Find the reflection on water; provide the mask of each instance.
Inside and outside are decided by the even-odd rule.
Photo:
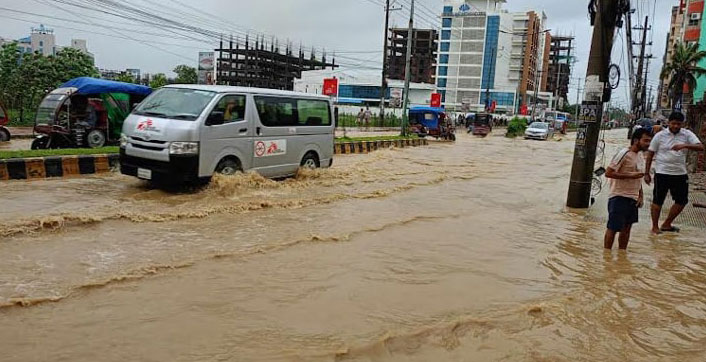
[[[305,172],[290,180],[274,181],[251,175],[216,179],[208,188],[174,193],[153,189],[144,183],[117,175],[64,181],[41,181],[30,191],[25,183],[8,183],[0,212],[0,338],[6,360],[184,360],[324,361],[599,360],[704,360],[706,335],[705,260],[701,230],[692,229],[673,236],[650,238],[645,209],[627,253],[602,251],[603,224],[588,221],[581,212],[563,210],[573,144],[570,136],[560,142],[535,142],[492,137],[484,139],[461,136],[458,143],[337,158],[334,169]],[[608,148],[621,147],[623,131],[609,133]]]

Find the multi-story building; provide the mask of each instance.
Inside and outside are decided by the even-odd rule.
[[[571,76],[572,65],[574,57],[572,56],[574,36],[552,36],[551,41],[549,62],[546,87],[546,91],[552,93],[558,102],[560,107],[563,102],[567,101]]]
[[[460,111],[465,110],[482,111],[490,102],[495,102],[497,111],[511,113],[515,113],[536,100],[551,105],[552,97],[545,92],[549,54],[548,47],[548,33],[545,29],[546,15],[532,11],[525,13],[510,13],[502,8],[506,0],[445,0],[442,18],[442,28],[440,36],[437,75],[437,85],[444,104],[448,109]]]
[[[25,53],[31,53],[38,52],[45,56],[55,55],[61,50],[65,48],[73,48],[81,51],[93,58],[93,54],[88,51],[86,40],[78,39],[72,39],[71,45],[67,47],[58,46],[56,43],[56,37],[53,29],[46,28],[43,24],[36,28],[32,28],[29,36],[16,40],[20,52]],[[13,42],[6,39],[0,39],[0,44]]]
[[[683,41],[685,18],[687,4],[687,0],[679,0],[679,5],[672,7],[670,30],[667,35],[666,49],[663,58],[663,64],[667,64],[671,62],[677,44]],[[662,81],[659,87],[658,94],[658,108],[665,109],[670,107],[670,99],[669,84],[671,80],[671,76],[666,76]]]
[[[413,29],[411,60],[411,82],[420,83],[434,83],[436,72],[436,65],[438,41],[438,31],[429,29]],[[390,37],[388,41],[388,71],[388,79],[405,80],[406,56],[409,30],[405,28],[392,28],[390,31]]]

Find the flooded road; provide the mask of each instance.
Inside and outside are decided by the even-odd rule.
[[[678,236],[649,237],[646,209],[642,210],[628,253],[602,251],[604,224],[564,209],[573,147],[573,135],[561,141],[538,142],[491,137],[482,139],[462,135],[455,145],[435,144],[425,147],[336,157],[333,169],[300,174],[296,179],[273,181],[250,175],[218,179],[206,189],[172,193],[151,189],[143,182],[117,175],[79,179],[2,183],[0,241],[0,361],[464,361],[487,360],[522,361],[703,361],[706,357],[706,257],[703,230],[685,227]],[[607,133],[607,155],[626,143],[623,129]]]

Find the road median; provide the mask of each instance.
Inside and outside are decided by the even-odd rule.
[[[60,177],[75,177],[92,174],[110,172],[119,168],[119,156],[115,147],[96,150],[84,149],[62,150],[5,151],[0,154],[0,181],[13,180],[35,180]],[[373,138],[369,140],[360,139],[343,139],[335,141],[334,148],[334,154],[365,154],[381,149],[414,147],[428,145],[427,140],[418,138],[396,139],[379,139]],[[98,154],[90,154],[98,151]]]

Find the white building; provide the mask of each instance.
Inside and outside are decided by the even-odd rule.
[[[343,74],[334,70],[327,69],[302,72],[301,78],[294,81],[294,91],[315,94],[322,94],[324,79],[337,77],[339,84],[337,100],[339,104],[339,108],[342,113],[355,113],[362,107],[369,107],[375,113],[379,112],[381,81],[380,77],[357,77]],[[409,106],[430,106],[431,96],[437,89],[433,84],[421,83],[410,83],[410,101]],[[404,81],[388,79],[388,92],[386,96],[387,101],[394,103],[391,94],[400,93],[404,86]],[[386,105],[386,113],[393,113],[401,117],[401,108],[396,108]]]
[[[45,56],[55,55],[61,50],[68,47],[57,46],[56,41],[56,37],[53,29],[46,28],[43,24],[38,28],[32,28],[30,36],[16,40],[20,52],[25,53],[29,53],[38,52]],[[80,39],[72,39],[71,45],[67,48],[73,48],[81,51],[94,58],[94,55],[88,51],[86,40]],[[14,42],[10,40],[0,38],[0,45]]]
[[[549,34],[545,31],[546,17],[544,13],[531,12],[523,13],[510,13],[502,8],[507,0],[445,0],[442,16],[442,29],[440,35],[437,75],[437,85],[445,106],[451,110],[483,111],[487,103],[495,102],[498,112],[515,113],[521,105],[529,103],[528,92],[532,97],[537,86],[541,91],[542,81],[546,82],[546,77],[539,76],[548,56]],[[543,92],[538,93],[540,100]]]

